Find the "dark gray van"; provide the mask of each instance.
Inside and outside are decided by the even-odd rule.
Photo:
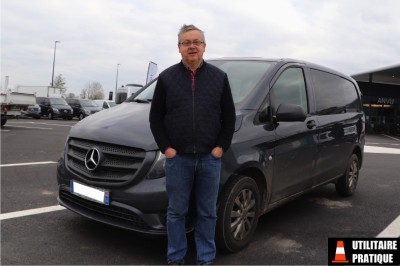
[[[228,75],[236,108],[236,126],[231,147],[223,156],[222,163],[220,192],[218,206],[217,241],[219,247],[232,252],[238,251],[248,244],[251,239],[261,215],[319,186],[334,182],[336,190],[340,195],[349,196],[355,192],[362,163],[365,137],[365,118],[362,110],[361,97],[357,84],[352,78],[330,69],[315,64],[289,59],[222,58],[206,61],[224,70]],[[59,188],[59,203],[72,211],[91,219],[128,230],[150,234],[166,234],[167,195],[165,191],[164,155],[160,153],[151,133],[149,125],[149,111],[156,80],[118,106],[102,111],[102,115],[91,116],[75,125],[71,130],[57,168],[57,176]],[[191,230],[190,221],[187,230]]]
[[[98,105],[94,100],[88,99],[81,99],[67,98],[66,100],[73,110],[73,116],[76,116],[80,120],[88,116],[103,110],[103,108],[99,106]]]
[[[37,97],[36,100],[39,105],[41,109],[41,114],[42,116],[46,116],[51,120],[55,118],[61,118],[65,119],[72,120],[73,116],[73,110],[63,98],[45,97]]]

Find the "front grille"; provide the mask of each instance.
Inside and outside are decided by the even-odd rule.
[[[79,213],[83,213],[97,220],[103,221],[103,222],[115,224],[121,227],[128,228],[135,230],[149,230],[150,228],[143,220],[139,215],[133,212],[123,208],[111,205],[105,205],[98,203],[82,198],[61,189],[59,195],[62,202],[74,210]]]
[[[123,146],[100,142],[86,140],[74,138],[70,138],[68,142],[67,153],[67,167],[82,178],[87,180],[111,184],[115,184],[125,182],[133,179],[138,170],[142,165],[145,155],[145,151],[140,149]],[[93,171],[88,170],[85,164],[85,157],[88,151],[93,148],[99,150],[101,154],[101,158],[99,166]]]
[[[67,109],[59,109],[60,113],[63,114],[69,114],[67,115],[71,114],[71,110]]]

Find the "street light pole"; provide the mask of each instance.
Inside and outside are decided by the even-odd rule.
[[[114,99],[115,103],[116,101],[117,92],[118,80],[118,73],[119,65],[121,64],[117,64],[116,80],[115,92],[114,97]]]
[[[60,42],[59,41],[55,41],[54,52],[53,63],[52,78],[51,87],[54,88],[54,71],[55,65],[56,49],[56,44]],[[48,94],[47,96],[49,96]]]

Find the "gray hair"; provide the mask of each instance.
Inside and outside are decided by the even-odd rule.
[[[178,35],[178,45],[180,42],[180,38],[182,34],[192,30],[196,30],[200,32],[202,36],[204,44],[205,42],[205,37],[204,32],[192,24],[188,25],[184,24],[180,29]]]

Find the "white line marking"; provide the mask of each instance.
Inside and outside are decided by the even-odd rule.
[[[395,220],[378,235],[377,238],[381,238],[385,237],[392,238],[396,238],[400,237],[400,214]]]
[[[39,162],[25,163],[9,164],[0,165],[0,167],[8,167],[21,166],[34,165],[51,164],[57,163],[58,162],[50,161],[45,161],[43,162]]]
[[[369,146],[365,145],[364,148],[364,152],[369,153],[377,153],[394,154],[400,154],[400,149],[392,148],[381,147]]]
[[[366,145],[383,145],[396,146],[400,146],[400,143],[383,143],[371,142],[367,142]]]
[[[388,135],[382,134],[384,136],[395,140],[400,141],[400,139],[393,137]]]
[[[66,127],[71,127],[74,125],[70,125],[58,124],[54,123],[38,122],[11,122],[11,124],[33,124],[37,125],[35,124],[44,125],[57,126]]]
[[[11,127],[22,128],[36,129],[51,130],[54,128],[49,128],[35,127],[21,126],[11,125]]]
[[[2,214],[0,214],[0,218],[1,222],[3,220],[21,217],[32,215],[40,214],[50,212],[62,210],[66,209],[65,208],[59,205],[55,205],[57,206],[52,206],[34,209],[27,210],[14,212]]]

